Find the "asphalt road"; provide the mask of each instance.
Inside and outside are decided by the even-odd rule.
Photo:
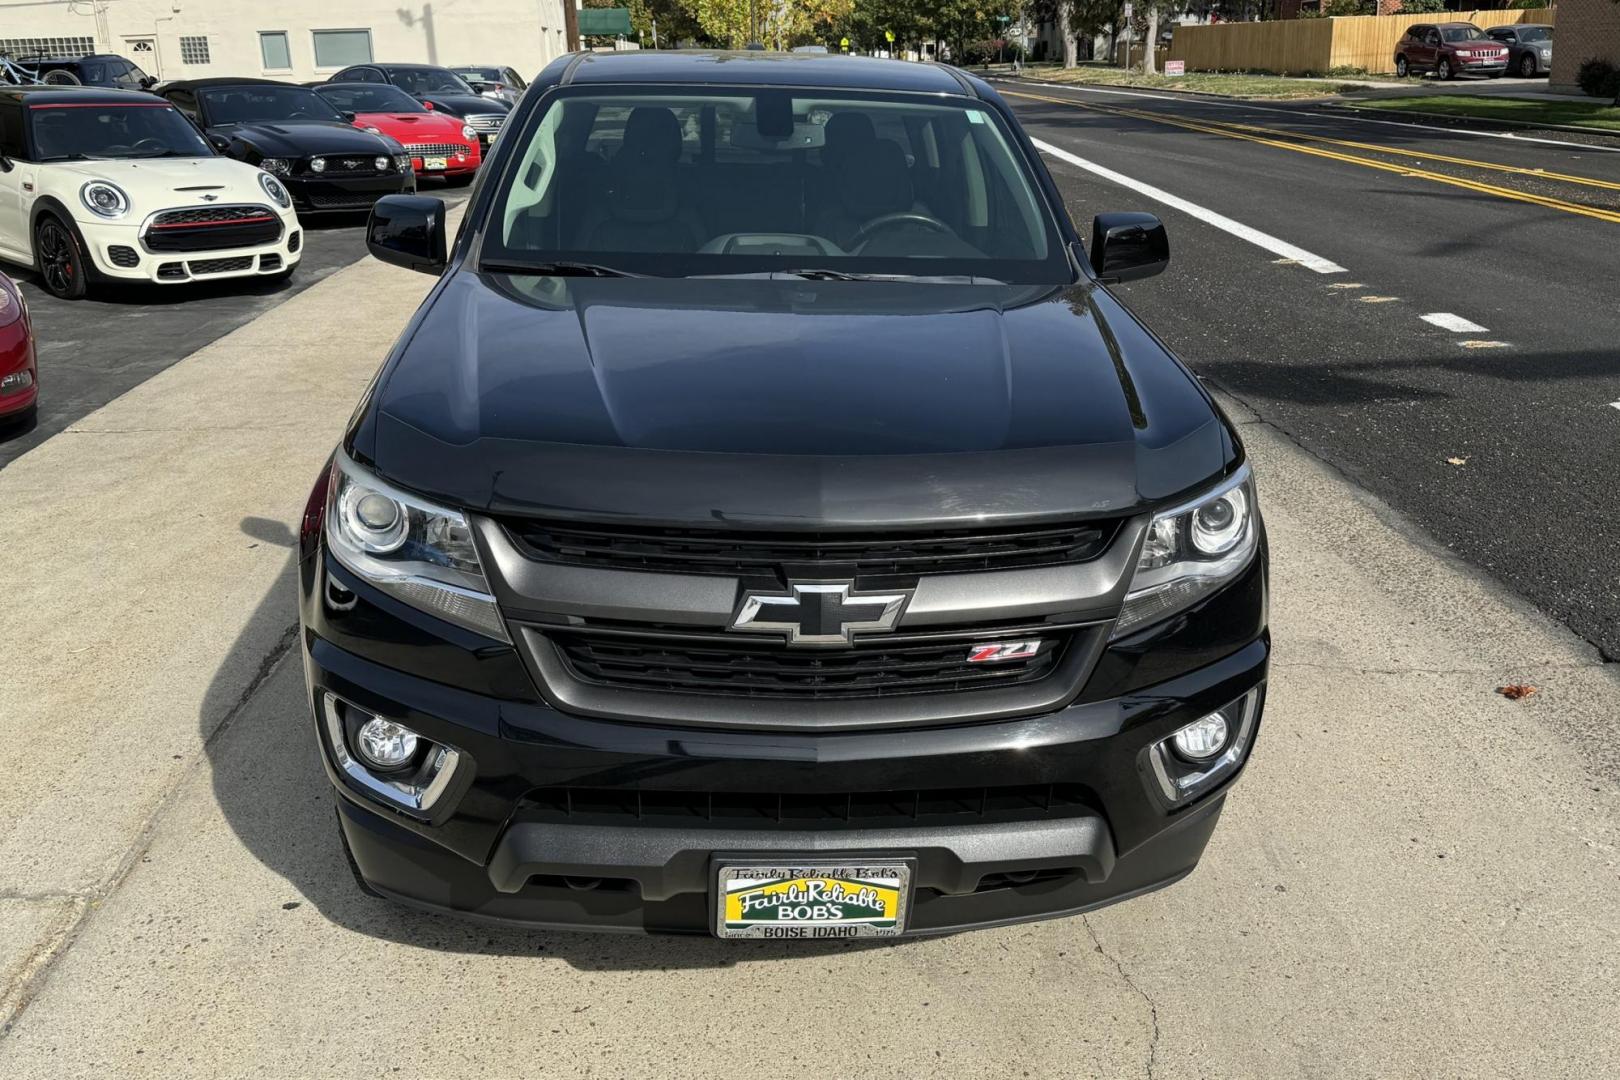
[[[299,268],[286,282],[239,280],[180,286],[122,286],[93,290],[89,298],[71,303],[53,298],[40,287],[37,277],[25,268],[0,263],[0,269],[18,281],[29,305],[35,332],[41,391],[39,417],[32,426],[0,425],[0,468],[57,433],[209,343],[265,313],[315,283],[364,256],[364,215],[342,214],[303,221],[305,244]],[[465,192],[448,193],[423,187],[423,194],[442,195],[451,206],[465,199]]]
[[[1170,231],[1173,263],[1165,275],[1116,289],[1195,370],[1418,523],[1455,552],[1508,584],[1612,657],[1620,656],[1620,521],[1612,492],[1620,461],[1620,389],[1620,154],[1598,147],[1488,136],[1351,117],[1313,105],[1255,104],[1003,82],[1001,86],[1033,137],[1049,146],[1048,162],[1078,223],[1105,209],[1158,213]],[[1302,260],[1213,225],[1207,211],[1305,250]],[[1193,205],[1171,205],[1161,192]]]

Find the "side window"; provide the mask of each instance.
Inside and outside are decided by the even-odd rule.
[[[1431,29],[1426,33],[1426,44],[1433,46],[1438,46],[1441,42],[1441,37],[1439,31]]]
[[[9,158],[23,160],[29,160],[23,129],[23,113],[21,107],[15,104],[0,105],[0,153]]]

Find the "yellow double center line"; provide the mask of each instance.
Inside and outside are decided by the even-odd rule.
[[[1252,125],[1190,119],[1147,110],[1139,110],[1003,89],[1005,95],[1150,121],[1376,169],[1609,222],[1620,223],[1620,211],[1599,208],[1432,171],[1363,157],[1315,146],[1300,145],[1300,141],[1347,147],[1395,156],[1442,162],[1471,168],[1509,173],[1595,188],[1620,191],[1620,183],[1584,177],[1383,146]]]

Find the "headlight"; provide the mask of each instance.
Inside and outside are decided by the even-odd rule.
[[[374,168],[378,171],[387,171],[392,166],[397,166],[397,158],[379,156],[374,159]]]
[[[278,176],[287,176],[290,172],[290,167],[288,161],[283,159],[265,158],[259,164],[260,169]]]
[[[467,521],[460,512],[435,505],[384,483],[339,452],[335,457],[326,511],[325,535],[331,557],[375,587],[401,601],[444,620],[504,642],[510,640],[486,581]]]
[[[80,192],[81,201],[86,208],[101,218],[114,219],[124,216],[130,208],[130,202],[124,191],[112,183],[101,180],[92,180],[82,186]]]
[[[397,171],[404,172],[408,172],[412,170],[412,159],[411,154],[403,154],[395,155],[394,160],[394,164]],[[384,168],[383,164],[379,164],[379,169]],[[378,158],[379,162],[386,160]]]
[[[1255,492],[1248,465],[1197,500],[1155,516],[1147,532],[1127,597],[1112,634],[1116,638],[1181,611],[1228,583],[1250,563],[1258,546]]]
[[[471,141],[477,138],[477,133],[475,129],[469,125],[464,125],[462,129],[462,136],[464,140]]]
[[[323,173],[326,168],[326,160],[322,157],[316,157],[310,160],[310,170],[316,173]]]
[[[282,183],[274,176],[266,172],[261,171],[258,175],[260,186],[267,196],[280,207],[284,209],[291,207],[292,201],[290,194]]]

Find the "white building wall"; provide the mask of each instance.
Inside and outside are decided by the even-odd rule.
[[[96,51],[122,54],[162,80],[219,76],[251,76],[306,81],[324,78],[343,65],[317,65],[315,31],[327,30],[367,30],[372,58],[377,61],[511,65],[528,79],[566,49],[563,0],[211,0],[0,0],[0,43],[31,39],[90,38]],[[260,32],[285,32],[290,67],[266,68]],[[197,38],[206,38],[207,61],[202,63]]]

